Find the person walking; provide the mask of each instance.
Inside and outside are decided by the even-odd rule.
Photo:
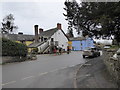
[[[56,54],[57,50],[56,50],[55,46],[53,51],[56,56]]]
[[[62,49],[63,48],[59,47],[59,52],[60,56],[62,53]]]
[[[69,54],[70,48],[69,50],[69,46],[67,46],[67,54]]]

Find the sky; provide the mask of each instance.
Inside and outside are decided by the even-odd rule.
[[[62,0],[41,0],[43,1],[39,0],[4,0],[4,2],[3,0],[1,4],[0,2],[0,10],[2,14],[0,17],[0,22],[2,22],[2,20],[6,15],[10,14],[10,13],[14,15],[15,19],[15,20],[14,24],[18,26],[18,30],[16,31],[21,32],[23,32],[25,34],[33,34],[34,36],[34,26],[35,24],[39,25],[39,28],[43,28],[45,30],[52,29],[50,28],[55,28],[57,25],[57,23],[61,23],[62,24],[62,28],[65,33],[67,33],[67,20],[66,22],[64,15],[63,17],[63,13],[66,13],[64,9],[63,8],[65,7],[64,2],[66,1]],[[77,34],[74,31],[75,35]]]

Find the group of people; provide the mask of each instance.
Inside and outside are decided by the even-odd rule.
[[[60,55],[62,54],[63,50],[61,47],[54,46],[53,51],[53,53]],[[69,54],[71,50],[69,46],[67,46],[67,54]]]
[[[53,50],[53,52],[59,55],[63,54],[62,53],[62,48],[60,47],[55,46]]]

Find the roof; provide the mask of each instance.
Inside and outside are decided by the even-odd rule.
[[[39,34],[39,36],[46,37],[49,39],[54,33],[58,31],[58,29],[56,28],[52,28],[54,29],[51,29],[44,31],[43,32]],[[28,46],[28,47],[33,48],[33,47],[37,47],[44,43],[45,42],[39,42],[37,43],[33,43]],[[70,40],[68,38],[62,29],[61,30],[68,40]]]
[[[56,32],[59,30],[57,28],[54,28],[44,31],[40,34],[39,35],[39,36],[43,36],[49,38]],[[61,30],[68,40],[69,40],[69,39],[62,29]]]
[[[26,40],[29,41],[33,41],[34,39],[34,35],[30,35],[20,34],[3,34],[2,36],[8,39],[18,41],[22,41]]]
[[[52,28],[54,29],[51,29],[44,31],[40,34],[39,35],[39,36],[50,37],[59,29],[55,28]]]
[[[27,46],[31,48],[36,48],[45,42],[36,42],[38,43],[33,43],[29,45]]]

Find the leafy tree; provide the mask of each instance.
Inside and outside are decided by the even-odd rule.
[[[1,33],[9,33],[14,32],[12,31],[18,29],[18,27],[14,25],[14,21],[15,19],[13,15],[11,14],[8,15],[4,18],[3,19],[2,24]]]
[[[66,20],[68,20],[68,32],[71,37],[74,37],[73,32],[73,27],[72,29],[73,23],[73,18],[75,18],[75,12],[77,12],[77,10],[78,6],[76,1],[74,0],[72,1],[74,2],[65,2],[65,6],[67,6],[63,9],[68,13],[66,14],[63,13],[63,15],[67,17]]]
[[[72,24],[71,24],[72,26],[70,27],[75,27],[79,28],[77,30],[78,34],[80,30],[82,30],[84,34],[84,35],[95,36],[97,38],[104,37],[102,38],[111,37],[109,36],[114,35],[115,38],[118,43],[120,42],[120,12],[120,2],[83,2],[80,4],[74,4],[74,7],[73,7],[69,5],[66,4],[73,3],[75,2],[71,2],[67,1],[66,0],[65,5],[67,8],[67,15],[63,15],[65,16],[69,19],[67,20],[71,19],[70,20]],[[71,11],[72,9],[73,11],[73,12]]]

